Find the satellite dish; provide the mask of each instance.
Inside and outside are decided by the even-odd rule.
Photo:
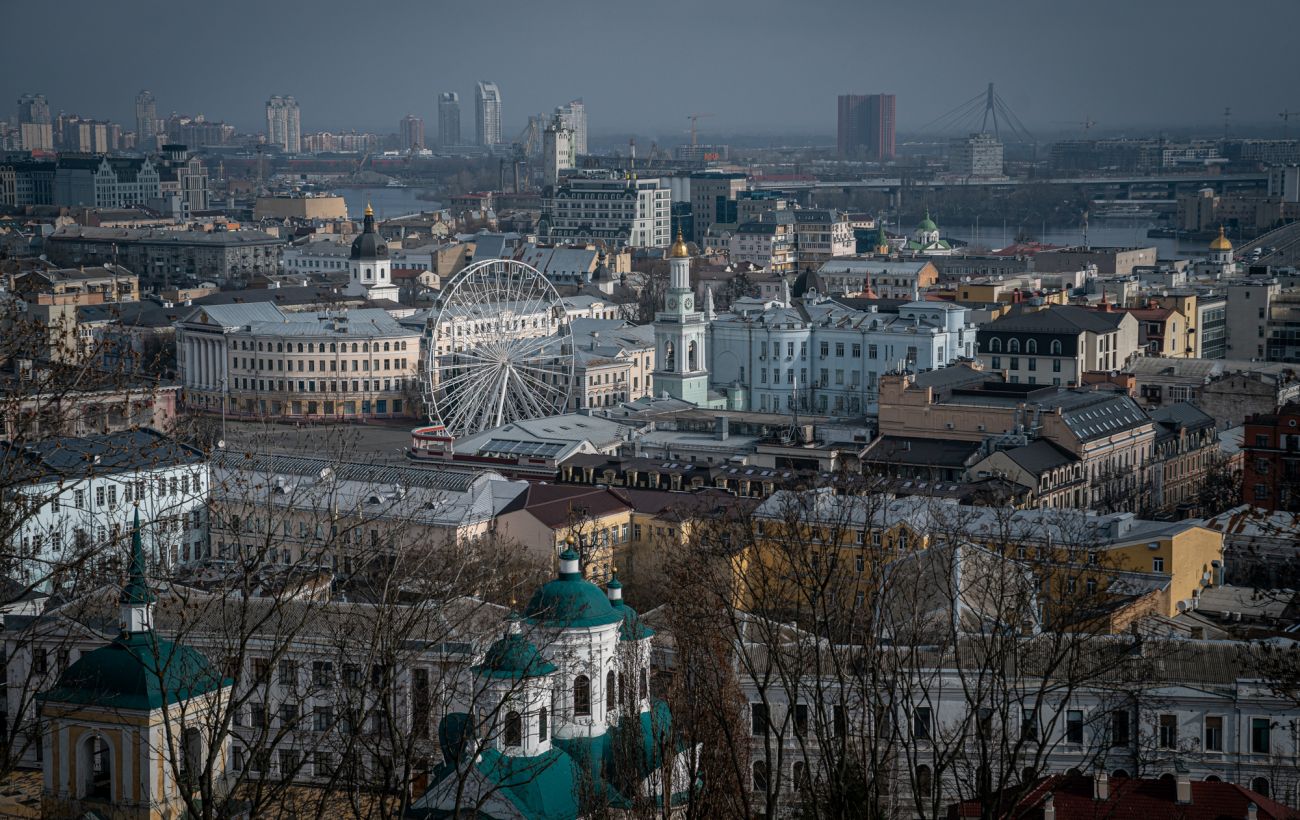
[[[225,449],[226,443],[224,439],[221,439],[216,442],[216,449]]]
[[[319,475],[320,479],[329,479],[333,474],[333,469],[329,467],[325,467],[320,470]]]

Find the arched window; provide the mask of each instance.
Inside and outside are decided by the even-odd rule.
[[[283,343],[281,343],[277,342],[276,349],[277,352],[283,352]]]
[[[106,740],[95,733],[82,742],[79,762],[80,774],[80,797],[95,800],[113,800],[111,750]]]
[[[1053,339],[1050,345],[1050,351],[1051,355],[1060,355],[1062,352],[1062,346],[1060,340]]]
[[[1020,347],[1019,340],[1015,338],[1008,339],[1007,348],[1007,353],[1016,353],[1020,352]]]
[[[1256,777],[1251,782],[1251,790],[1264,797],[1270,797],[1270,781],[1265,777]]]
[[[1130,776],[1127,771],[1123,769],[1116,769],[1111,773],[1111,778],[1116,779],[1126,779]]]
[[[615,673],[611,670],[606,674],[605,686],[606,690],[605,695],[606,710],[611,711],[615,710],[616,702]]]
[[[1221,778],[1215,775],[1210,775],[1205,778],[1205,782],[1221,782]]]
[[[803,761],[795,761],[792,767],[792,777],[795,788],[799,790],[806,791],[810,788],[810,781],[807,764]]]
[[[989,352],[994,353],[999,353],[1002,349],[1002,344],[1000,338],[994,337],[989,340]]]
[[[548,734],[548,711],[546,707],[542,707],[538,713],[538,729],[539,741],[543,741],[547,740]]]
[[[388,342],[384,342],[383,345],[383,351],[386,352],[390,352],[390,343]]]
[[[591,712],[590,691],[590,682],[588,676],[580,675],[573,680],[573,707],[575,716],[589,716]]]
[[[753,786],[755,791],[766,792],[768,787],[768,767],[766,761],[759,760],[754,762],[752,766]]]
[[[1026,354],[1037,354],[1037,345],[1036,340],[1032,339],[1026,340],[1025,349]]]
[[[633,694],[626,684],[626,678],[624,672],[618,673],[618,687],[620,695],[620,699],[629,707],[633,705]]]
[[[642,668],[639,672],[639,695],[640,699],[645,700],[649,698],[648,685],[648,674],[646,669]]]
[[[370,351],[370,347],[368,342],[363,342],[362,345],[362,352],[368,352]]]
[[[351,352],[355,353],[358,352],[358,344],[354,342],[353,342],[351,346]]]
[[[509,711],[505,717],[504,744],[507,747],[518,747],[522,745],[522,721],[519,713],[514,711]]]
[[[695,341],[691,341],[688,346],[688,369],[693,372],[698,369],[697,358],[697,344]]]
[[[337,343],[331,342],[330,344],[330,348],[329,352],[337,352]]]
[[[303,343],[298,343],[297,348],[297,352],[300,353],[304,352],[304,347]]]
[[[664,369],[670,371],[674,369],[675,361],[675,347],[673,341],[668,341],[665,345],[665,362]]]
[[[933,788],[932,774],[929,766],[925,765],[921,765],[916,768],[915,776],[916,790],[918,796],[927,798],[932,796]]]

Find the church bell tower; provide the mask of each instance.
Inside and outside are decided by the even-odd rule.
[[[704,407],[708,399],[708,374],[705,348],[708,328],[704,314],[696,309],[690,283],[690,264],[689,251],[679,229],[678,236],[669,253],[670,279],[663,310],[657,312],[655,323],[656,353],[656,370],[654,374],[654,390],[657,395],[664,394]]]

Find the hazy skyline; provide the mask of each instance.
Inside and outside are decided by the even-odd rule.
[[[1031,130],[1062,131],[1090,116],[1101,130],[1222,125],[1224,106],[1232,106],[1234,124],[1276,127],[1283,109],[1300,109],[1300,95],[1286,79],[1297,73],[1287,39],[1300,25],[1300,2],[1248,0],[1229,7],[1200,0],[1103,0],[1070,4],[1040,0],[933,0],[925,4],[844,2],[781,3],[774,0],[664,1],[649,16],[586,0],[463,4],[303,2],[261,3],[233,0],[214,7],[150,0],[121,5],[75,0],[59,4],[57,18],[47,4],[9,5],[3,14],[11,33],[0,81],[8,117],[20,93],[45,93],[53,110],[113,119],[134,128],[134,95],[144,87],[156,93],[159,117],[175,111],[228,120],[244,131],[264,130],[264,101],[273,94],[293,94],[301,106],[303,132],[348,129],[392,131],[407,112],[436,123],[436,94],[447,89],[461,93],[463,132],[473,133],[473,82],[492,79],[502,88],[505,140],[512,141],[530,113],[549,110],[575,97],[585,98],[592,134],[632,131],[686,135],[691,111],[716,114],[699,122],[703,140],[711,133],[833,133],[838,93],[896,93],[900,132],[923,125],[972,97],[990,81]]]

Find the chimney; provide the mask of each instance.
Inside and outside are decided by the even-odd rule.
[[[1054,799],[1053,795],[1049,793],[1046,798],[1043,808],[1043,820],[1056,820],[1056,812],[1054,804]]]
[[[1104,802],[1108,800],[1110,795],[1108,777],[1105,771],[1098,771],[1094,778],[1094,800]]]
[[[1181,805],[1188,805],[1192,803],[1192,794],[1191,783],[1189,775],[1185,773],[1179,773],[1176,778],[1176,802]]]
[[[729,417],[719,415],[716,419],[716,431],[718,440],[725,441],[729,439]]]

